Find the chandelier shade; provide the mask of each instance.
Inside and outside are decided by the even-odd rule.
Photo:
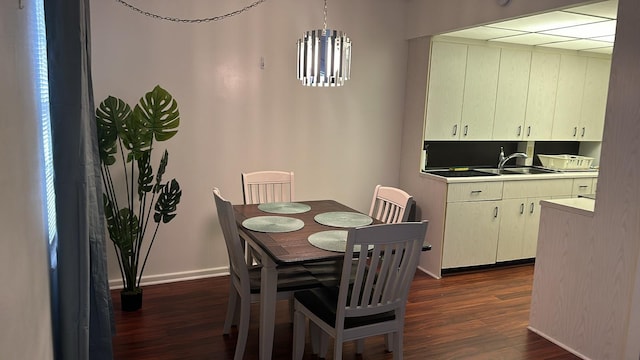
[[[346,80],[350,79],[351,56],[351,41],[347,35],[341,31],[327,29],[327,0],[324,0],[324,24],[323,29],[307,31],[297,43],[297,78],[302,81],[303,86],[331,87],[342,86]]]
[[[299,81],[300,79],[305,86],[318,86],[322,87],[341,86],[350,78],[351,46],[351,40],[341,31],[324,29],[322,30],[314,30],[305,32],[302,38],[298,40],[297,72]]]

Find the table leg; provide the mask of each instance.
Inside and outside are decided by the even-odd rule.
[[[260,318],[259,339],[260,343],[259,356],[259,360],[266,360],[271,359],[272,355],[273,342],[275,323],[275,319],[277,291],[277,270],[274,262],[269,257],[263,257],[261,276],[260,305]]]

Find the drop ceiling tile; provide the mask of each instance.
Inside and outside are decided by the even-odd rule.
[[[532,32],[539,32],[547,30],[579,25],[602,21],[602,18],[591,16],[560,11],[556,11],[552,12],[526,17],[491,24],[492,27]]]
[[[543,34],[533,33],[527,33],[525,34],[512,36],[499,38],[489,40],[492,41],[518,44],[529,45],[536,45],[564,41],[574,40],[574,38]]]
[[[525,33],[523,31],[519,31],[504,29],[495,28],[486,26],[479,27],[461,30],[445,34],[448,36],[457,37],[480,40],[487,40],[499,37],[511,36],[512,35],[521,34]]]
[[[615,35],[616,25],[616,20],[607,20],[594,23],[581,25],[563,28],[544,31],[540,32],[542,33],[561,36],[567,36],[577,38],[591,38],[599,36]]]
[[[591,38],[591,40],[606,41],[604,42],[614,43],[615,41],[615,35],[611,35],[607,36],[595,37]]]
[[[603,17],[611,19],[616,19],[617,15],[618,0],[610,0],[608,1],[603,1],[598,3],[580,6],[564,10],[569,12],[595,16]]]
[[[573,50],[581,50],[597,48],[603,47],[607,47],[611,46],[610,43],[599,41],[584,39],[578,39],[576,40],[568,41],[537,45],[539,46],[546,47],[559,48]]]
[[[583,50],[583,51],[599,53],[607,54],[611,55],[613,50],[613,46],[608,46],[610,47],[604,47],[600,48],[590,49]]]

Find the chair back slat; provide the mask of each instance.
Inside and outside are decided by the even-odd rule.
[[[409,213],[407,209],[412,200],[412,196],[400,189],[392,187],[377,185],[375,189],[369,215],[384,223],[395,223],[408,221],[407,220]]]
[[[363,316],[386,312],[392,310],[400,310],[406,301],[410,285],[416,270],[422,246],[424,242],[428,221],[419,222],[373,225],[350,229],[347,240],[341,283],[339,294],[336,320],[341,322],[346,317]],[[351,275],[353,266],[357,267],[354,278]],[[360,246],[359,251],[354,251],[354,246]]]
[[[248,268],[245,258],[242,242],[239,236],[238,229],[235,220],[232,204],[221,196],[219,189],[214,188],[213,191],[219,222],[222,230],[228,254],[230,264],[229,268],[230,274],[234,283],[239,289],[244,289],[248,294],[250,286]]]
[[[281,171],[258,171],[249,173],[242,173],[242,178],[244,201],[245,204],[254,204],[278,202],[289,202],[294,201],[294,173]]]

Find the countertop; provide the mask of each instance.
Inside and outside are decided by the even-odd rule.
[[[574,213],[579,215],[588,216],[593,216],[595,205],[595,201],[596,200],[584,197],[577,198],[570,198],[547,200],[541,200],[541,207],[549,207],[568,212]]]
[[[594,178],[598,176],[598,171],[579,171],[559,172],[555,172],[539,174],[508,174],[480,176],[460,177],[445,177],[421,171],[421,176],[445,183],[467,183],[482,182],[505,181],[535,180],[552,179]]]

